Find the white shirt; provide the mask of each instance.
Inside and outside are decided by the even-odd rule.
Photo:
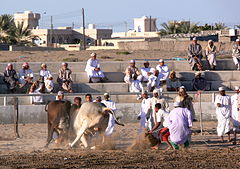
[[[168,78],[170,71],[167,65],[162,65],[164,66],[157,65],[156,68],[159,72],[159,75],[160,81],[166,80]]]
[[[156,114],[156,120],[157,122],[161,122],[163,126],[164,127],[168,127],[168,126],[167,120],[169,113],[161,109],[160,108]]]
[[[92,58],[90,58],[89,60],[88,58],[87,64],[85,70],[87,73],[89,70],[94,71],[95,68],[97,68],[95,67],[100,68],[100,64],[98,59],[92,60]]]
[[[149,72],[154,68],[148,67],[149,68],[142,67],[141,69],[141,73],[143,77],[143,81],[148,81],[149,75],[148,77],[148,72]]]
[[[155,75],[151,74],[152,75],[148,76],[148,81],[147,86],[155,87],[157,83],[157,77]]]
[[[39,74],[42,78],[43,76],[45,81],[46,80],[48,76],[49,77],[51,74],[52,73],[48,70],[40,70]]]
[[[54,84],[52,80],[46,79],[44,83],[45,83],[46,89],[47,92],[51,92],[53,90],[54,86]]]
[[[130,92],[134,93],[135,92],[143,92],[144,90],[144,89],[141,82],[138,80],[133,80],[131,83],[130,88]]]
[[[31,69],[21,69],[19,72],[19,78],[20,78],[24,79],[24,77],[29,77],[33,78],[34,77],[33,72]]]

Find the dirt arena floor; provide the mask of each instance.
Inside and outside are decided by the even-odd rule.
[[[240,142],[235,146],[227,142],[221,143],[219,138],[216,135],[216,122],[203,122],[204,129],[203,136],[199,133],[199,123],[194,123],[191,147],[186,150],[166,150],[167,146],[166,144],[161,144],[161,150],[152,150],[146,147],[147,142],[137,135],[138,132],[139,124],[136,123],[126,124],[125,128],[117,125],[114,138],[103,146],[98,148],[97,150],[84,150],[80,148],[76,148],[70,149],[66,146],[58,147],[55,143],[51,143],[50,148],[44,148],[47,134],[47,124],[20,124],[19,128],[20,134],[20,139],[14,140],[14,130],[13,125],[0,125],[0,169],[11,168],[147,168],[181,168],[185,169],[190,168],[207,168],[211,169],[216,168],[240,168]]]
[[[90,53],[95,52],[98,54],[98,59],[102,60],[103,61],[122,61],[132,59],[161,59],[159,58],[166,59],[170,59],[174,57],[180,57],[187,58],[187,52],[171,51],[171,52],[155,50],[148,50],[140,51],[142,50],[134,51],[126,51],[130,53],[128,54],[121,53],[125,51],[113,50],[106,50],[90,51],[86,50],[88,51],[72,51],[74,52],[68,51],[1,51],[0,54],[0,62],[26,62],[24,61],[31,62],[56,62],[56,61],[60,62],[64,61],[68,62],[75,61],[82,62],[80,61],[85,61],[90,58]],[[229,55],[223,54],[225,55],[218,54],[218,59],[223,58],[233,58]]]

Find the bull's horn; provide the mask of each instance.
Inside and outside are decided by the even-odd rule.
[[[125,125],[121,123],[117,120],[114,110],[113,112],[112,109],[108,108],[104,107],[106,108],[103,108],[103,111],[107,111],[111,113],[113,116],[116,124],[123,126]]]

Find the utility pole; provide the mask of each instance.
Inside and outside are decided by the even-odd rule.
[[[150,28],[149,32],[151,32],[151,23],[152,25],[151,21],[152,23],[151,19],[151,15],[150,17],[150,21],[149,30]]]
[[[82,12],[83,26],[83,48],[85,51],[86,47],[85,36],[85,19],[84,8],[82,8]]]
[[[126,20],[124,23],[125,25],[125,37],[127,37],[128,27]]]
[[[72,29],[74,29],[74,22],[72,22]]]
[[[53,42],[52,38],[53,40],[53,17],[51,15],[51,24],[50,37],[50,43],[52,47]]]

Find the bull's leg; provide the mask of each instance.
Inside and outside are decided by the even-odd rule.
[[[85,148],[89,147],[88,146],[88,144],[86,136],[83,134],[80,140],[81,140],[81,141]]]
[[[48,133],[47,143],[46,143],[45,147],[49,147],[48,146],[50,143],[51,142],[54,129],[54,128],[55,127],[51,126]]]
[[[82,127],[80,129],[77,133],[77,135],[75,139],[70,145],[70,147],[73,147],[75,144],[82,136],[86,130],[88,125],[87,126],[87,122],[84,121]]]

